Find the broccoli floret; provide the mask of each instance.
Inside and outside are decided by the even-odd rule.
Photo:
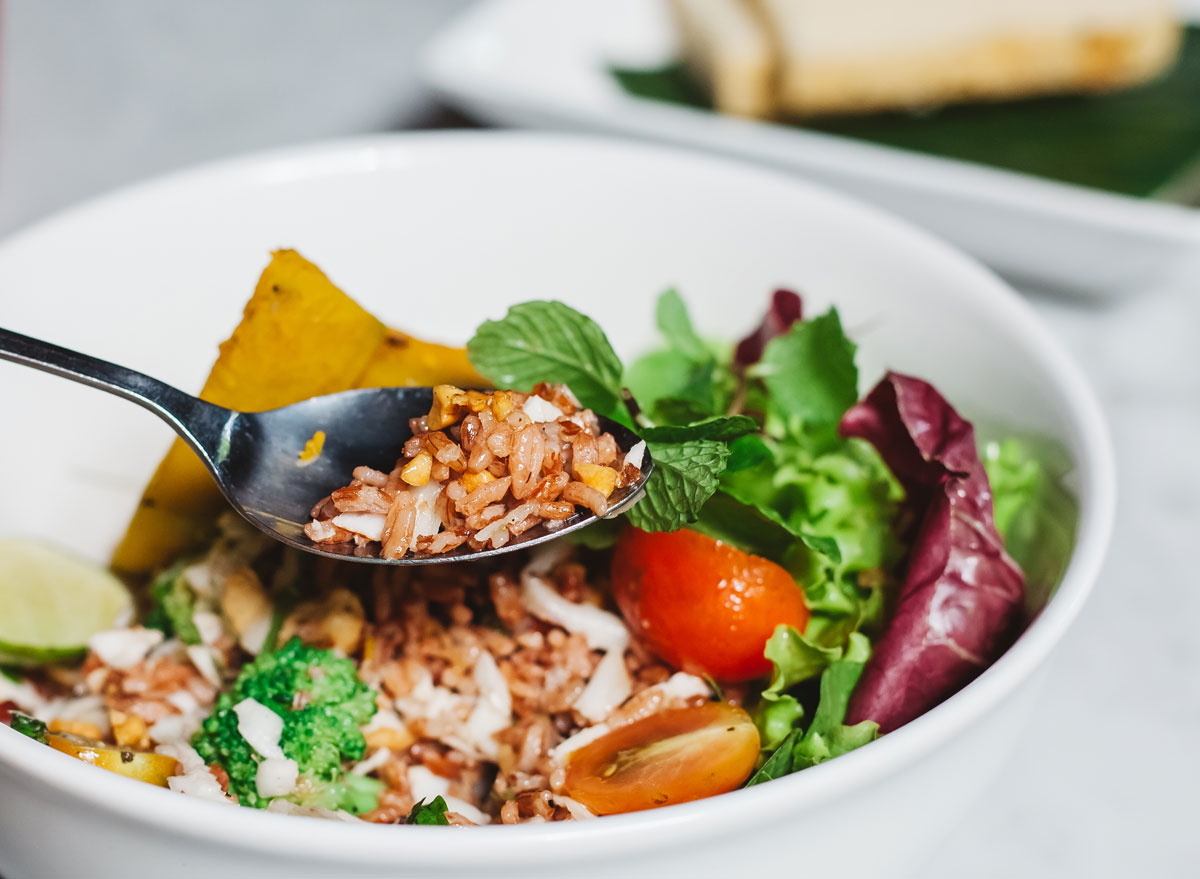
[[[195,597],[182,573],[188,565],[187,561],[181,561],[159,573],[152,583],[150,589],[151,607],[144,621],[145,627],[158,629],[168,636],[174,635],[187,644],[200,644],[202,639],[193,619],[195,608]]]
[[[47,740],[47,725],[42,721],[29,715],[16,711],[11,711],[10,724],[12,729],[41,743],[45,744]]]
[[[279,649],[263,653],[242,669],[230,692],[220,695],[213,711],[193,737],[192,744],[206,762],[222,766],[230,778],[230,789],[243,805],[265,808],[270,799],[258,795],[255,778],[260,757],[240,734],[234,706],[246,699],[254,699],[284,718],[280,744],[285,755],[298,763],[300,778],[296,792],[288,798],[302,805],[346,810],[358,815],[375,807],[381,783],[347,773],[343,764],[361,760],[367,747],[361,728],[376,712],[375,693],[358,678],[353,662],[326,650],[307,647],[295,636]]]

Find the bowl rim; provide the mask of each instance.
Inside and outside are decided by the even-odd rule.
[[[960,279],[964,295],[989,306],[1028,340],[1028,356],[1065,402],[1066,415],[1081,440],[1075,460],[1081,510],[1076,545],[1059,589],[1013,646],[971,684],[939,706],[874,743],[835,760],[767,784],[700,801],[602,820],[483,828],[455,837],[453,864],[462,866],[607,856],[617,838],[626,854],[713,836],[730,834],[768,814],[814,808],[896,773],[953,738],[1010,694],[1042,664],[1078,613],[1100,572],[1114,520],[1116,497],[1115,462],[1111,439],[1098,402],[1082,371],[1032,309],[1012,288],[970,257],[915,226],[853,198],[788,173],[672,147],[639,144],[607,137],[522,132],[439,131],[359,136],[263,151],[195,166],[118,189],[59,212],[0,241],[0,256],[70,223],[173,188],[191,190],[216,181],[239,186],[360,173],[401,165],[424,154],[457,151],[484,159],[501,144],[520,151],[574,151],[582,161],[632,160],[760,184],[769,182],[785,199],[805,198],[818,211],[822,202],[859,216],[871,234],[889,236]],[[182,796],[65,760],[17,733],[0,732],[0,761],[8,772],[100,807],[125,820],[229,847],[351,864],[447,865],[445,839],[436,828],[412,827],[400,834],[388,826],[321,821],[298,825],[292,816],[237,809]]]

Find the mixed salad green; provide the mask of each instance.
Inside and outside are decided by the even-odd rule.
[[[1024,591],[1047,593],[1061,575],[1074,535],[1075,503],[1061,485],[1066,456],[1045,444],[1011,437],[983,444],[981,465],[971,429],[928,384],[901,376],[885,378],[935,408],[935,415],[964,435],[945,438],[953,462],[939,469],[938,452],[928,451],[921,464],[934,468],[932,483],[971,487],[971,512],[989,521],[994,497],[996,523],[983,566],[1008,593],[997,607],[976,606],[963,641],[986,652],[964,666],[949,649],[936,656],[914,648],[911,624],[928,626],[929,610],[908,606],[908,640],[896,634],[908,571],[940,555],[942,584],[953,577],[945,557],[969,541],[953,533],[966,518],[949,496],[945,535],[920,531],[930,506],[926,477],[897,478],[916,432],[896,427],[873,437],[848,431],[848,416],[859,401],[856,349],[835,309],[806,318],[798,295],[777,290],[760,327],[736,345],[709,342],[699,335],[678,292],[669,289],[657,299],[656,322],[664,344],[625,367],[595,322],[559,302],[530,302],[515,307],[501,320],[484,324],[467,348],[473,364],[498,386],[524,388],[553,375],[570,384],[585,405],[633,427],[645,438],[656,465],[644,499],[626,515],[629,523],[648,532],[690,528],[784,567],[802,588],[811,615],[804,630],[781,624],[763,647],[773,671],[753,710],[766,760],[748,783],[755,784],[844,754],[942,700],[984,668],[1017,632]],[[877,704],[847,725],[852,695],[887,629],[886,653],[873,664],[887,678],[905,664],[941,683],[936,692],[920,691],[904,705]],[[594,549],[614,544],[623,525],[608,522],[584,531],[577,539]],[[978,584],[957,582],[964,597]],[[878,420],[889,414],[862,410]]]
[[[1070,461],[1043,441],[1004,436],[978,444],[974,430],[929,383],[892,372],[861,398],[855,348],[835,308],[811,317],[795,292],[776,290],[758,328],[736,344],[713,343],[698,334],[682,298],[672,289],[656,301],[661,347],[624,365],[595,321],[561,302],[529,301],[482,325],[466,348],[472,365],[496,387],[526,391],[550,382],[566,384],[584,407],[627,425],[643,438],[655,465],[642,499],[619,520],[605,520],[570,537],[593,554],[590,591],[569,600],[539,574],[519,571],[521,608],[503,619],[499,601],[484,587],[443,613],[453,626],[425,607],[404,637],[439,642],[425,666],[394,634],[397,619],[363,609],[368,590],[344,571],[320,597],[312,595],[311,558],[268,552],[261,538],[225,534],[151,578],[141,625],[121,628],[109,577],[85,579],[113,630],[93,635],[84,675],[102,674],[110,729],[122,748],[100,746],[78,717],[47,725],[24,714],[20,701],[37,695],[16,680],[0,704],[13,728],[68,754],[106,754],[109,769],[225,802],[375,815],[372,820],[431,825],[491,820],[511,808],[514,821],[565,814],[552,797],[601,814],[646,808],[768,781],[851,752],[936,705],[973,679],[1004,650],[1061,576],[1074,539],[1075,503],[1062,484]],[[526,686],[520,711],[499,664],[509,662],[521,636],[537,649],[550,635],[583,637],[588,664],[572,703],[546,710]],[[454,787],[406,751],[424,735],[426,757],[501,779],[516,772],[512,741],[495,738],[558,713],[536,764],[549,786],[535,812],[533,789],[499,803],[487,783]],[[130,714],[163,668],[198,692],[150,720],[186,710],[192,723],[150,727]],[[656,673],[635,691],[625,664],[631,637],[642,640]],[[614,723],[622,707],[656,688],[663,710]],[[445,676],[453,652],[440,639],[470,643],[470,663]],[[671,799],[646,801],[646,779],[670,776]],[[372,638],[390,624],[392,653],[379,654]],[[394,758],[403,763],[388,783],[371,775]],[[532,663],[540,669],[562,661],[552,650]],[[506,652],[488,652],[494,638],[515,639]],[[414,788],[410,770],[421,765],[426,787]],[[0,646],[22,633],[0,627]],[[42,655],[6,650],[28,664]],[[602,607],[609,595],[624,619]],[[162,663],[146,658],[163,643]],[[705,778],[683,777],[698,764]],[[729,785],[711,787],[720,771]]]

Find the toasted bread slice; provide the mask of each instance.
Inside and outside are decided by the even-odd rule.
[[[1177,54],[1182,29],[1165,0],[1012,0],[1002,4],[964,3],[959,0],[926,0],[900,4],[886,0],[754,0],[779,49],[775,99],[780,112],[795,115],[830,114],[927,107],[968,100],[994,100],[1049,93],[1110,91],[1149,80],[1169,66]]]
[[[722,112],[749,117],[770,116],[774,105],[773,96],[774,52],[767,32],[752,5],[742,0],[668,0],[680,32],[683,56],[694,73],[710,91],[715,108]]]

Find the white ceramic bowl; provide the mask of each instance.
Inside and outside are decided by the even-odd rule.
[[[525,298],[559,298],[593,313],[625,354],[651,344],[653,296],[672,284],[684,292],[704,332],[729,338],[756,323],[770,288],[784,283],[802,290],[813,310],[835,302],[859,338],[864,390],[888,366],[928,378],[969,416],[1058,438],[1073,454],[1082,512],[1076,551],[1057,594],[1013,648],[968,688],[915,722],[850,755],[772,783],[701,802],[589,822],[456,832],[438,828],[359,826],[280,816],[197,801],[91,769],[0,727],[0,872],[6,877],[233,877],[616,876],[732,875],[774,867],[842,878],[899,874],[948,831],[963,808],[995,776],[1026,721],[1042,668],[1090,589],[1105,552],[1115,506],[1113,461],[1105,424],[1083,377],[1021,299],[977,264],[902,222],[791,177],[670,150],[545,135],[442,133],[362,139],[271,153],[171,176],[92,202],[41,224],[0,246],[0,325],[57,341],[196,389],[274,247],[295,246],[382,318],[420,334],[461,342],[481,319]],[[99,560],[105,559],[169,435],[165,426],[133,405],[1,362],[0,531],[52,536]]]

